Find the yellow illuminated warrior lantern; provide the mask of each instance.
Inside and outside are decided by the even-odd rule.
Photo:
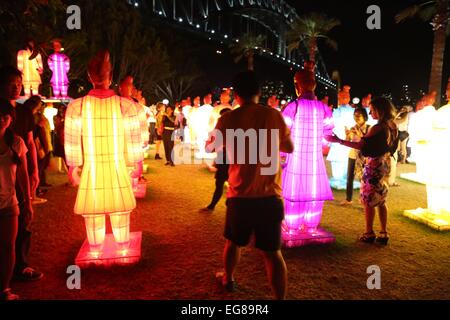
[[[108,51],[100,51],[90,62],[88,68],[88,75],[94,89],[89,92],[87,96],[74,100],[67,108],[65,123],[65,149],[67,162],[72,172],[75,167],[83,166],[79,188],[74,209],[75,213],[84,217],[89,245],[87,251],[97,259],[107,254],[114,257],[119,247],[122,255],[126,256],[130,246],[130,214],[136,205],[129,174],[127,170],[127,164],[134,165],[143,159],[141,135],[137,111],[132,101],[117,96],[114,91],[109,89],[112,77],[112,72]],[[105,216],[109,215],[114,238],[112,242],[115,246],[108,248],[112,252],[106,253],[103,245],[105,241]],[[140,254],[140,234],[139,236],[139,256]]]
[[[18,69],[22,72],[22,79],[24,90],[25,96],[28,97],[32,95],[38,95],[39,86],[41,83],[41,75],[43,71],[43,67],[42,58],[40,54],[35,55],[33,59],[30,59],[33,55],[35,48],[35,44],[33,40],[29,41],[25,50],[20,50],[17,55],[17,65]]]

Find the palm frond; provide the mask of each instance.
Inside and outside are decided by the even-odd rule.
[[[332,48],[337,49],[337,43],[328,37],[329,32],[342,23],[337,18],[331,18],[322,13],[313,12],[302,16],[291,25],[291,29],[286,32],[286,37],[289,44],[288,51],[297,48],[302,41],[309,42],[314,39],[323,38]]]
[[[288,52],[291,52],[296,49],[300,46],[301,41],[298,40],[298,41],[291,42],[288,46],[287,48]]]
[[[437,1],[433,0],[432,1],[428,1],[417,5],[413,5],[404,9],[398,13],[395,17],[396,23],[400,23],[412,18],[417,17],[425,21],[429,21],[435,15],[436,11],[436,7]]]

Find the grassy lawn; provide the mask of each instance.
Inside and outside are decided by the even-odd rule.
[[[82,270],[81,290],[68,290],[66,286],[66,267],[72,264],[85,237],[83,218],[72,213],[77,189],[66,186],[66,175],[50,172],[48,180],[54,185],[46,196],[48,203],[36,207],[31,263],[45,273],[45,279],[35,283],[13,283],[14,290],[24,299],[270,299],[272,295],[266,277],[262,257],[258,251],[251,246],[244,249],[236,277],[240,290],[232,294],[221,293],[215,285],[214,273],[222,267],[221,257],[224,240],[222,234],[225,211],[224,199],[212,214],[197,212],[208,204],[214,188],[213,174],[202,165],[182,165],[174,167],[164,167],[164,160],[156,161],[152,159],[146,161],[149,165],[147,198],[138,200],[137,208],[133,214],[131,231],[143,231],[142,250],[142,259],[137,265],[129,267],[93,268]],[[364,219],[362,207],[356,203],[353,207],[343,207],[338,204],[344,197],[344,191],[334,192],[335,200],[326,203],[321,226],[337,235],[335,244],[283,250],[289,273],[288,299],[450,299],[450,233],[437,232],[400,215],[403,210],[426,206],[426,195],[425,186],[397,179],[402,186],[390,189],[389,200],[389,228],[391,239],[387,247],[357,243],[355,238],[363,231]],[[368,290],[366,286],[367,275],[366,270],[369,265],[378,265],[381,269],[381,290]],[[400,165],[397,173],[415,170],[413,165]]]

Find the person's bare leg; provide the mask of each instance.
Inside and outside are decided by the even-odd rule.
[[[269,252],[263,251],[267,275],[276,300],[283,300],[286,298],[287,288],[287,268],[284,259],[280,250],[273,252]]]
[[[373,231],[373,226],[375,214],[375,209],[374,207],[370,207],[367,205],[365,205],[365,210],[366,228],[366,233],[372,233]]]
[[[226,240],[226,241],[223,254],[223,260],[224,264],[225,272],[223,280],[222,280],[224,285],[232,281],[234,281],[234,273],[237,265],[240,259],[240,248],[230,240]]]
[[[15,262],[15,242],[17,234],[18,228],[18,220],[17,216],[12,216],[10,217],[1,217],[0,224],[0,293],[9,288],[10,283],[13,273]]]
[[[379,206],[379,217],[381,228],[381,232],[383,233],[387,232],[387,208],[385,204],[381,206]]]

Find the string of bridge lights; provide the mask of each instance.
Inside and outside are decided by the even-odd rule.
[[[256,50],[262,49],[262,53],[266,54],[281,60],[291,65],[304,69],[304,67],[297,63],[279,55],[280,54],[275,54],[269,50],[263,48],[255,47],[255,51]],[[334,88],[336,88],[336,84],[333,82],[317,73],[315,76],[325,84]],[[191,26],[197,28],[195,29],[200,29],[202,25],[198,24],[195,24],[195,27],[192,22],[188,22]],[[180,23],[181,23],[185,22],[183,18],[179,17],[178,19],[174,19]],[[166,16],[162,11],[158,11],[158,15],[166,17]],[[210,33],[215,35],[216,33],[217,32],[213,29],[209,30]],[[225,34],[223,36],[224,39],[229,39],[229,35]],[[217,50],[216,53],[218,54],[222,54],[222,50]],[[239,39],[232,40],[238,43]],[[208,36],[208,40],[212,40],[212,38]]]

